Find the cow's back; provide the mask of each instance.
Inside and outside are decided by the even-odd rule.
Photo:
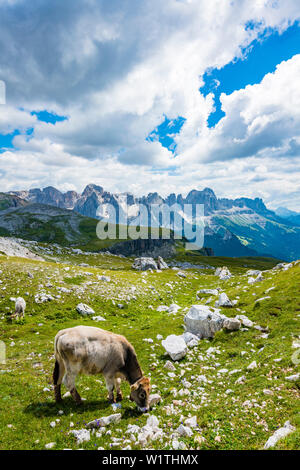
[[[91,374],[104,373],[108,370],[120,370],[124,365],[124,351],[126,347],[127,340],[123,337],[96,327],[82,326],[79,326],[63,330],[56,335],[55,342],[55,354],[61,357],[68,368],[75,369],[79,373]]]

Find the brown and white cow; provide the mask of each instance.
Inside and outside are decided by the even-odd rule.
[[[75,379],[78,374],[84,374],[93,375],[102,373],[105,379],[108,392],[108,400],[114,403],[114,387],[116,390],[116,401],[122,400],[122,394],[120,388],[121,379],[127,380],[131,386],[131,390],[130,399],[136,403],[143,411],[147,411],[149,407],[150,379],[144,376],[140,366],[133,346],[129,343],[125,337],[113,333],[96,327],[84,326],[78,326],[59,331],[55,338],[55,356],[56,360],[53,375],[55,394],[55,398],[57,402],[61,400],[61,382],[65,385],[70,392],[73,398],[78,404],[82,403],[81,398],[75,386]]]

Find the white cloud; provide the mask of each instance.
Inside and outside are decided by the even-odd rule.
[[[300,53],[289,60],[278,65],[275,72],[266,75],[260,83],[234,92],[230,95],[221,94],[222,108],[227,115],[213,128],[209,129],[205,128],[195,140],[192,146],[187,145],[183,133],[178,139],[178,145],[180,154],[179,161],[183,162],[200,161],[204,162],[258,156],[262,158],[266,155],[283,156],[290,156],[289,149],[300,156],[298,141],[300,137],[300,91],[297,80],[300,76]]]
[[[37,120],[35,116],[33,116],[26,112],[18,109],[14,107],[7,105],[0,105],[0,134],[10,134],[16,129],[21,130],[19,131],[24,132],[29,128],[33,127],[36,124]]]
[[[52,184],[65,188],[73,184],[78,190],[90,182],[98,183],[110,190],[130,190],[140,193],[154,190],[184,192],[193,187],[212,186],[225,196],[231,178],[231,190],[237,196],[245,193],[245,177],[249,184],[247,194],[262,191],[261,179],[263,174],[266,199],[274,196],[268,174],[254,168],[270,167],[270,154],[280,158],[287,152],[296,163],[299,143],[297,132],[299,105],[292,106],[292,100],[299,100],[296,80],[289,84],[291,73],[299,77],[298,58],[280,65],[275,74],[266,77],[261,84],[221,97],[226,116],[215,129],[207,129],[206,121],[213,108],[212,95],[205,98],[199,93],[203,74],[208,67],[222,67],[236,57],[266,27],[283,30],[299,16],[298,0],[256,1],[191,0],[187,1],[162,0],[116,0],[109,2],[98,0],[83,0],[77,4],[69,0],[53,0],[50,10],[46,1],[20,2],[0,2],[0,78],[6,81],[8,106],[0,108],[0,133],[18,127],[25,133],[26,128],[34,126],[35,130],[31,139],[20,135],[13,140],[19,152],[7,152],[0,157],[3,184],[5,188],[41,186]],[[145,142],[147,135],[163,121],[165,114],[172,120],[182,115],[187,119],[177,140],[179,156],[175,160],[172,154],[157,142]],[[68,120],[55,125],[38,122],[29,112],[33,109],[46,109],[68,116]],[[286,162],[282,167],[281,174],[296,192],[294,176],[285,172]],[[253,30],[244,27],[250,20],[257,25]],[[222,160],[234,159],[225,168]],[[278,166],[273,181],[280,177]]]

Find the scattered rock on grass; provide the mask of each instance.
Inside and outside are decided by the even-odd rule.
[[[90,441],[90,430],[86,429],[82,429],[78,430],[73,430],[69,432],[71,434],[75,436],[77,443],[78,446],[84,442],[86,442]]]
[[[83,303],[81,303],[77,305],[76,309],[79,314],[84,315],[91,315],[95,313],[95,312],[92,308],[87,305]]]
[[[236,318],[228,318],[224,320],[223,326],[226,330],[233,331],[239,330],[241,327],[241,321]]]
[[[108,425],[117,423],[121,421],[121,417],[122,417],[121,413],[117,413],[104,417],[97,419],[96,419],[90,422],[86,425],[87,429],[91,429],[96,428],[108,426]]]
[[[227,294],[223,292],[224,293],[221,293],[218,300],[216,301],[215,306],[218,307],[224,307],[229,308],[233,307],[233,305],[232,301],[228,298]]]

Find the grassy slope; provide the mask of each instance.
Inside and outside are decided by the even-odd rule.
[[[83,216],[78,213],[45,205],[38,204],[34,204],[33,212],[23,212],[22,208],[2,216],[6,223],[15,221],[14,230],[9,230],[4,226],[0,226],[0,236],[12,236],[21,238],[25,240],[35,240],[41,243],[47,243],[58,244],[65,247],[70,246],[81,249],[84,251],[95,252],[106,249],[113,245],[130,239],[129,235],[125,238],[119,239],[119,232],[121,229],[124,234],[124,226],[120,225],[108,224],[92,218]],[[98,224],[102,225],[104,231],[114,234],[114,238],[99,239],[96,234],[96,229]],[[43,207],[46,214],[47,209],[59,211],[59,215],[49,215],[48,220],[44,220]],[[6,207],[7,201],[0,200],[0,212]],[[159,233],[160,238],[165,232],[169,234],[168,230],[160,228]],[[38,213],[34,212],[37,205],[39,209]],[[5,207],[1,206],[2,202]],[[151,229],[149,227],[149,234]]]
[[[152,382],[162,395],[163,402],[153,410],[165,432],[170,434],[188,414],[197,415],[200,428],[192,438],[182,438],[188,448],[197,448],[194,438],[200,433],[206,440],[201,449],[261,449],[269,436],[288,419],[299,426],[299,391],[296,385],[286,381],[285,376],[298,372],[292,361],[292,341],[299,333],[300,306],[299,297],[300,265],[286,272],[269,271],[265,276],[265,280],[254,287],[248,287],[247,278],[241,276],[247,269],[243,265],[271,268],[273,263],[269,260],[190,257],[185,259],[200,264],[206,261],[214,265],[228,265],[235,275],[231,280],[220,281],[209,271],[187,271],[187,279],[179,278],[173,270],[145,275],[131,271],[131,260],[107,256],[75,257],[63,255],[63,260],[72,263],[86,262],[98,267],[83,268],[69,263],[70,270],[66,271],[66,264],[45,263],[0,256],[1,279],[3,283],[0,287],[0,338],[7,344],[7,364],[0,368],[0,449],[43,449],[46,443],[56,442],[56,449],[77,448],[74,437],[68,434],[69,429],[81,429],[86,422],[113,413],[112,407],[106,403],[106,393],[103,377],[81,377],[78,381],[78,388],[86,401],[80,409],[67,397],[61,405],[54,404],[52,392],[43,391],[44,387],[50,388],[53,365],[53,338],[59,329],[81,324],[98,326],[125,335],[134,345],[145,373],[152,376]],[[260,332],[254,329],[230,333],[219,332],[212,341],[203,340],[181,361],[175,364],[177,371],[175,379],[166,376],[164,350],[155,335],[181,334],[184,314],[181,309],[175,316],[156,311],[157,305],[177,303],[183,308],[196,303],[196,291],[201,287],[214,287],[221,286],[231,298],[240,297],[238,308],[260,325],[270,327],[270,336],[262,340]],[[110,448],[112,436],[122,438],[129,423],[143,425],[148,417],[137,413],[135,405],[127,399],[129,387],[123,383],[122,422],[110,427],[112,434],[97,438],[93,436],[89,442],[79,446],[87,449]],[[44,304],[35,304],[33,295],[41,290],[38,285],[50,283],[54,287],[43,287],[46,292],[57,294],[56,285],[75,289],[71,294],[61,294],[61,299]],[[11,323],[6,314],[14,307],[9,297],[23,295],[28,303],[25,322]],[[80,300],[93,307],[97,315],[105,316],[106,322],[98,323],[78,315],[75,309]],[[279,447],[285,449],[300,448],[300,434],[299,430],[280,443]],[[184,377],[191,382],[190,396],[173,396],[174,391],[184,389],[181,382]],[[175,406],[176,414],[168,415],[164,407],[175,399],[183,402]],[[161,442],[152,442],[149,447],[168,449],[171,443],[167,437]],[[270,300],[255,303],[255,299],[264,297],[265,290],[274,285]],[[211,346],[220,348],[220,353],[211,358],[206,357],[206,351]],[[96,279],[97,274],[111,275],[111,282],[106,284]],[[194,377],[203,374],[212,382],[205,384],[197,382]],[[260,366],[251,372],[246,368],[255,359]],[[126,300],[132,286],[136,286],[135,299]],[[236,379],[244,374],[246,378],[245,385],[235,385]],[[224,313],[231,317],[240,312],[233,309]],[[224,369],[240,372],[220,374],[217,370]],[[123,303],[125,308],[121,311],[112,302]],[[56,419],[61,420],[53,429],[49,424]],[[143,338],[153,338],[154,344],[144,342]],[[242,403],[252,399],[252,408]],[[28,278],[27,271],[34,273],[34,279]],[[263,389],[271,390],[272,395],[265,395]],[[280,357],[282,362],[273,362]],[[234,391],[226,395],[228,389]]]

